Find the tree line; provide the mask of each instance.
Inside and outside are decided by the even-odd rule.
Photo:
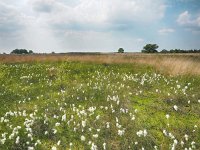
[[[200,53],[200,49],[192,49],[188,50],[178,49],[174,49],[168,50],[164,49],[159,52],[158,50],[157,50],[159,46],[156,44],[146,44],[141,51],[143,53]],[[11,54],[32,54],[35,53],[31,50],[21,49],[14,49],[16,50],[12,50]],[[126,51],[122,48],[119,48],[118,51],[118,53],[123,53]]]
[[[12,51],[11,54],[33,54],[33,51],[32,50],[20,49],[16,49]]]
[[[200,48],[199,50],[195,49],[188,50],[178,49],[174,49],[168,50],[164,49],[159,52],[157,49],[160,47],[156,44],[146,44],[141,51],[143,53],[200,53]],[[124,53],[124,49],[123,48],[119,48],[118,51],[118,53]]]

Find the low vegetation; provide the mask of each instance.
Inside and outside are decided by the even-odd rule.
[[[50,149],[54,150],[67,149],[138,149],[200,149],[200,123],[199,119],[200,115],[200,95],[199,90],[200,80],[199,76],[193,75],[184,75],[172,76],[162,73],[149,65],[132,63],[106,63],[102,61],[97,63],[83,62],[74,62],[68,58],[68,61],[49,61],[39,62],[1,63],[0,68],[0,80],[1,84],[0,91],[0,124],[0,149]]]

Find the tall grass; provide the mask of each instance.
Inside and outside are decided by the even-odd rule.
[[[108,54],[56,54],[46,54],[24,55],[0,55],[0,62],[7,63],[24,62],[28,62],[55,61],[79,61],[83,62],[104,63],[111,64],[114,63],[136,63],[152,65],[156,69],[161,72],[173,75],[186,74],[199,75],[200,73],[200,55],[198,54],[147,54],[135,53],[117,54],[112,53]]]

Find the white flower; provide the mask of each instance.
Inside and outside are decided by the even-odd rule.
[[[28,150],[34,150],[34,147],[28,147]]]
[[[136,145],[139,143],[136,141],[135,144]]]
[[[141,130],[139,130],[136,134],[139,136],[137,137],[141,137],[143,135],[143,131]]]
[[[123,130],[118,130],[118,135],[120,136],[124,135],[125,131]]]
[[[178,110],[178,106],[174,105],[173,108],[177,111]]]
[[[60,123],[58,122],[54,125],[56,126],[60,126]]]
[[[93,143],[92,142],[91,150],[97,150],[97,146]]]
[[[85,136],[82,135],[81,137],[81,141],[85,141],[86,137],[85,139]]]
[[[103,143],[103,149],[106,150],[106,143]]]
[[[66,121],[66,115],[65,113],[62,117],[62,121]]]
[[[98,134],[94,134],[93,136],[94,138],[98,138]]]
[[[53,145],[52,150],[56,150],[58,149],[54,146]]]
[[[96,115],[96,120],[99,120],[100,116],[99,114],[97,117]]]
[[[188,137],[189,137],[186,133],[184,136],[186,141],[188,141]]]
[[[59,146],[61,142],[60,139],[57,143],[58,147]]]
[[[143,137],[147,136],[147,130],[146,129],[142,130],[144,131],[140,130],[136,133],[138,136],[138,137],[145,136]]]
[[[169,117],[169,114],[166,114],[166,118],[169,119],[170,115]]]
[[[144,137],[148,136],[147,135],[147,130],[145,128],[143,132]]]
[[[86,121],[82,121],[82,123],[83,129],[86,125]]]
[[[0,144],[4,144],[6,140],[5,138],[4,138],[0,140]]]
[[[19,144],[20,137],[18,136],[17,135],[16,142],[14,143]]]
[[[110,123],[108,122],[106,122],[106,128],[110,128]]]
[[[181,145],[183,148],[184,143],[185,142],[181,141]]]
[[[57,132],[57,130],[56,129],[52,129],[54,134],[58,133]]]

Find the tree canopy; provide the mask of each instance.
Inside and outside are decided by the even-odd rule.
[[[159,46],[156,44],[148,44],[144,46],[142,52],[145,53],[157,53],[158,51],[157,50]]]
[[[29,51],[25,49],[16,49],[12,51],[11,54],[32,54],[33,52],[34,51],[30,50]]]
[[[118,53],[124,53],[124,49],[123,48],[119,48],[118,51]]]

